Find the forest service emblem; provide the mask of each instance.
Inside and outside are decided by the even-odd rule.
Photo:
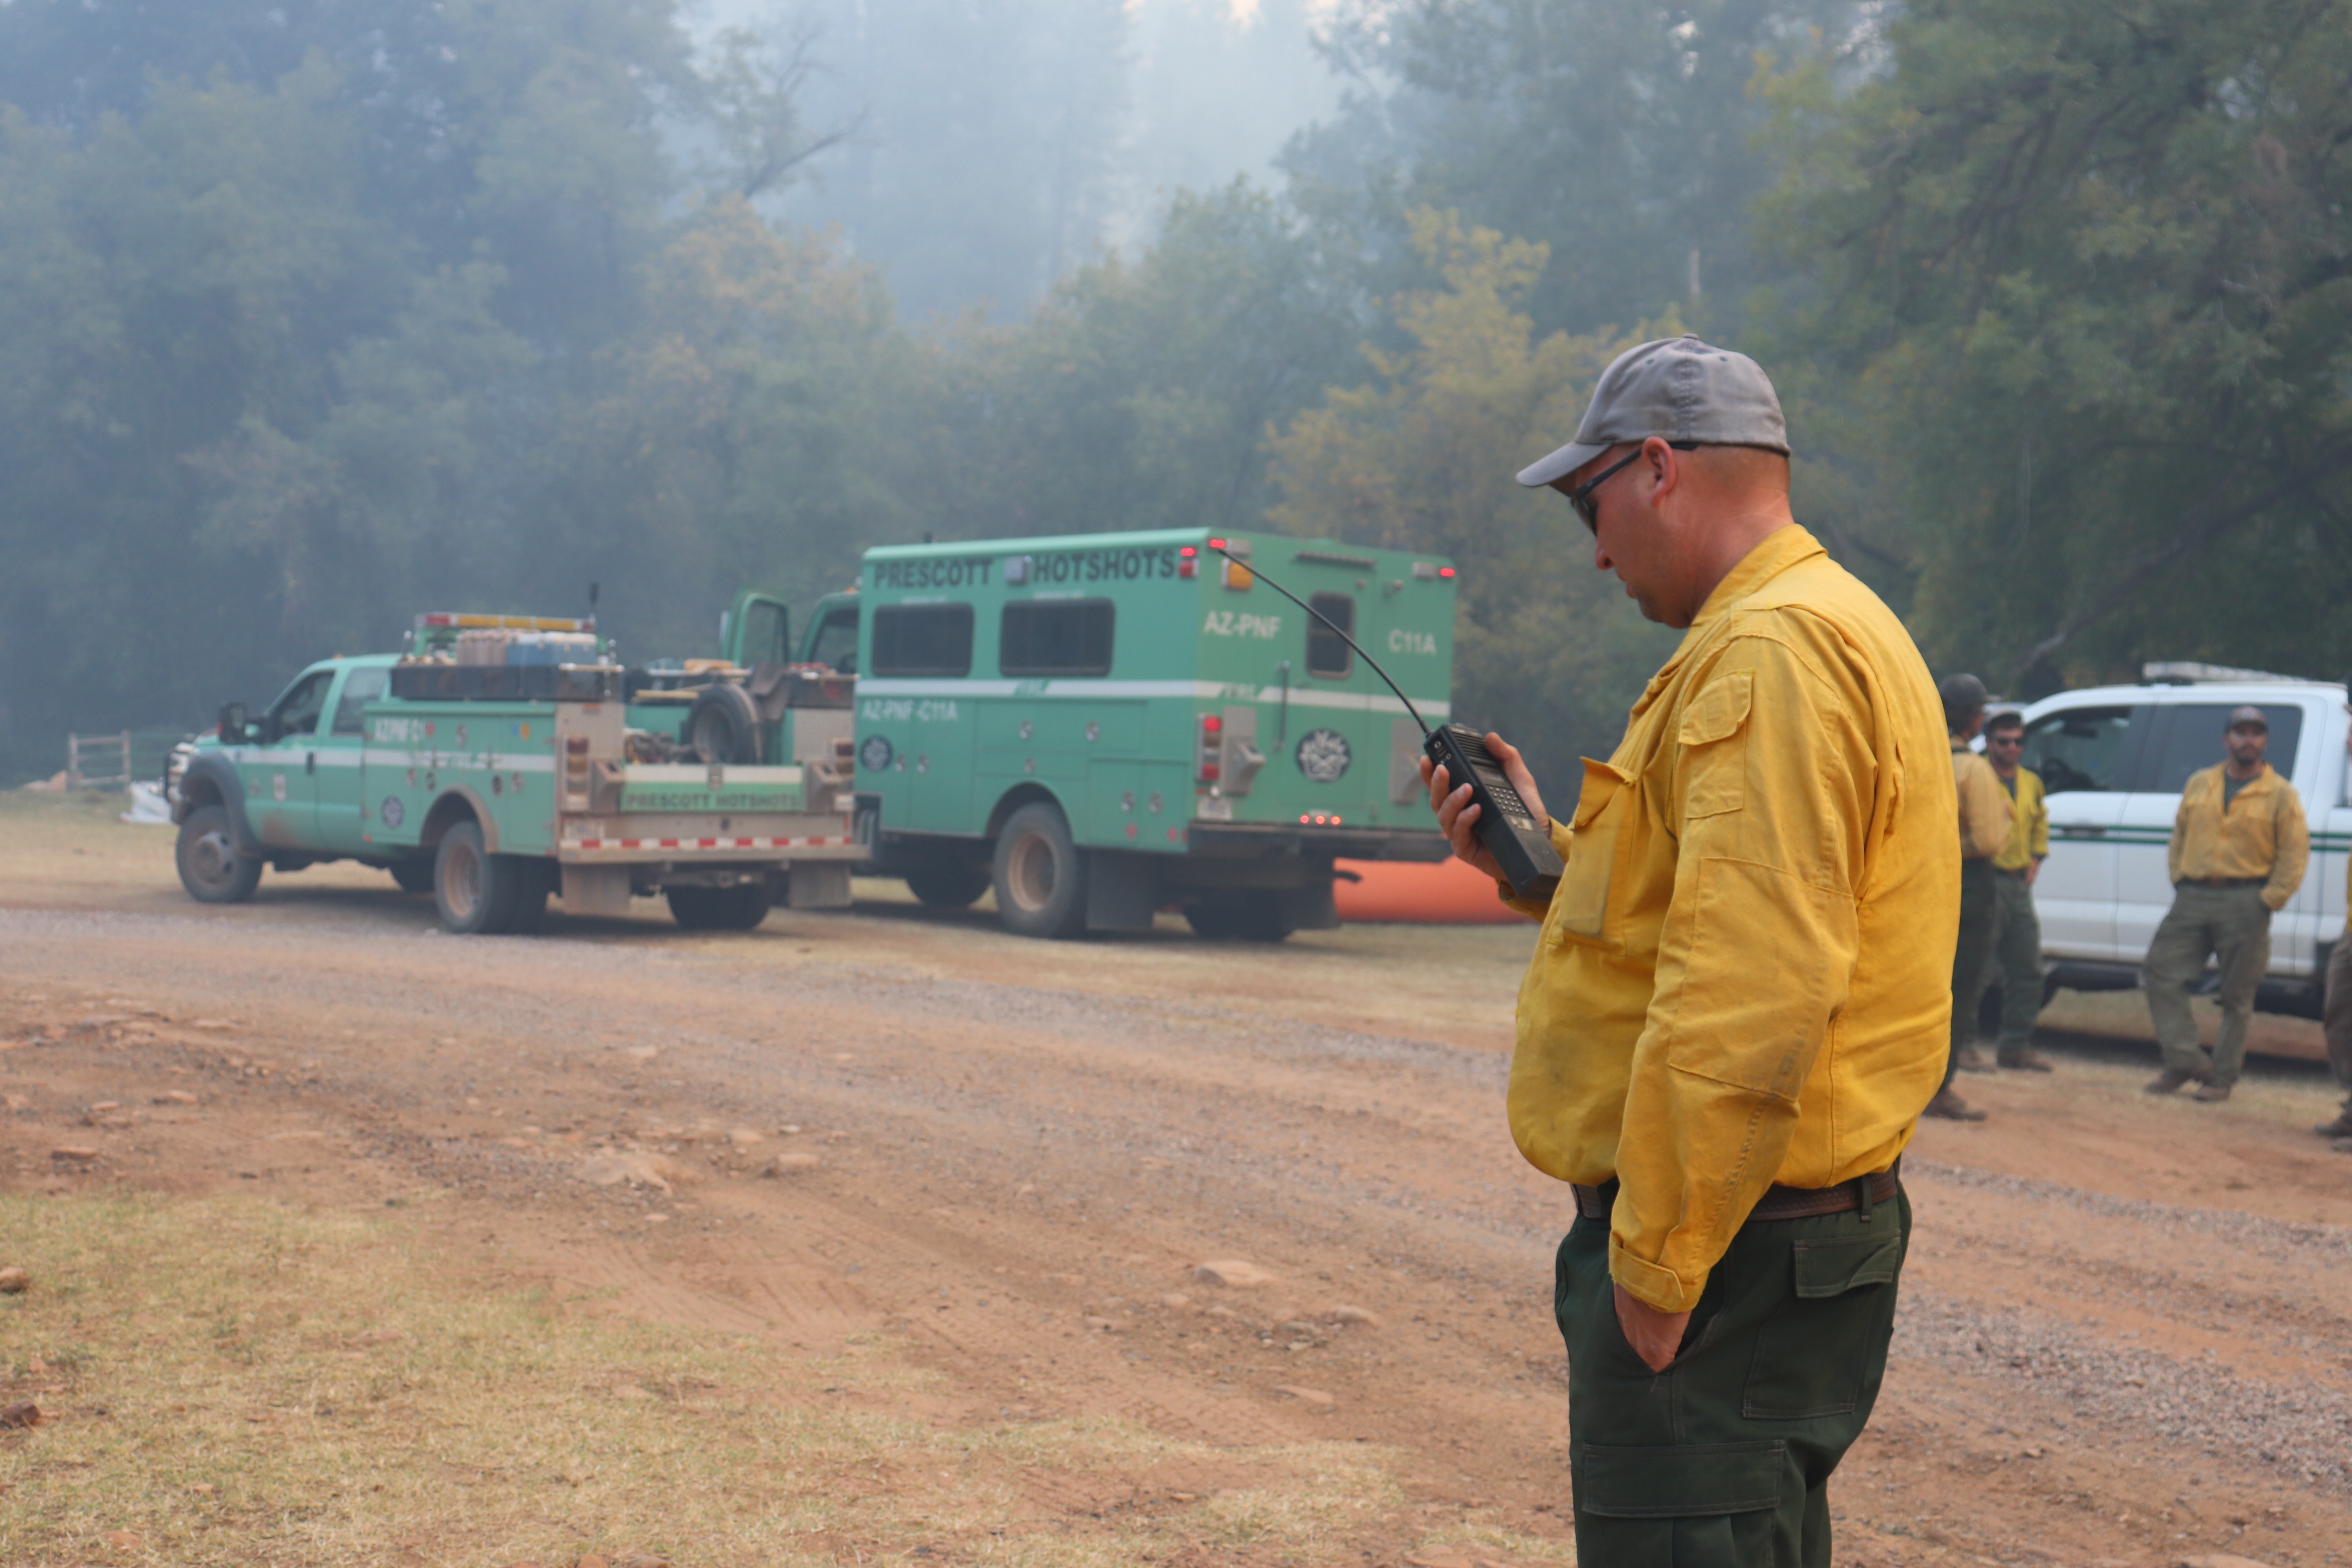
[[[1312,783],[1328,784],[1337,782],[1349,770],[1353,755],[1345,737],[1334,730],[1319,728],[1305,733],[1294,752],[1299,771]]]

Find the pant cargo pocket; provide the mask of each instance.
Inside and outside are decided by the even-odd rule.
[[[1795,1485],[1785,1445],[1777,1441],[1661,1447],[1584,1447],[1574,1489],[1580,1560],[1615,1568],[1748,1568],[1771,1561],[1775,1522],[1784,1494]]]
[[[1794,1292],[1760,1327],[1742,1398],[1742,1415],[1752,1419],[1807,1419],[1849,1414],[1857,1408],[1871,1371],[1871,1346],[1883,1344],[1904,1250],[1904,1234],[1891,1227],[1888,1235],[1801,1241],[1793,1244]]]
[[[1574,1504],[1580,1511],[1610,1518],[1691,1518],[1768,1510],[1778,1507],[1788,1475],[1786,1443],[1772,1441],[1652,1447],[1583,1447],[1577,1470]]]

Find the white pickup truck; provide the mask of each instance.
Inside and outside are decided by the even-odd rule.
[[[2052,851],[2033,889],[2049,974],[2044,991],[2134,988],[2152,935],[2173,900],[2166,850],[2182,788],[2190,773],[2222,761],[2224,718],[2235,705],[2258,705],[2270,720],[2269,763],[2296,787],[2308,815],[2313,854],[2304,883],[2273,921],[2272,959],[2260,1006],[2316,1016],[2328,951],[2346,929],[2346,856],[2352,847],[2352,773],[2347,773],[2347,687],[2193,664],[2151,664],[2144,684],[2067,690],[2024,706],[2024,764],[2041,775],[2046,788]]]

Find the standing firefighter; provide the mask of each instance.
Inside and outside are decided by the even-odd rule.
[[[1755,362],[1685,336],[1631,349],[1604,373],[1575,440],[1518,476],[1562,490],[1595,536],[1595,566],[1614,571],[1647,616],[1687,633],[1640,700],[1609,763],[1587,762],[1572,822],[1548,825],[1567,866],[1549,906],[1517,905],[1545,924],[1520,994],[1507,1112],[1518,1148],[1539,1169],[1573,1184],[1578,1216],[1558,1253],[1555,1304],[1570,1358],[1570,1465],[1579,1557],[1585,1563],[1812,1566],[1831,1562],[1827,1479],[1867,1419],[1882,1377],[1911,1213],[1894,1168],[1944,1069],[1957,895],[1952,792],[1931,679],[1899,621],[1790,518],[1784,423],[1774,390]],[[1425,768],[1435,809],[1459,856],[1494,876],[1464,789]],[[1549,820],[1517,751],[1494,736],[1487,742],[1539,823]]]
[[[2308,834],[2299,795],[2265,763],[2268,721],[2257,706],[2233,708],[2223,735],[2227,761],[2192,774],[2185,785],[2168,850],[2176,899],[2152,939],[2143,967],[2143,982],[2165,1068],[2146,1089],[2163,1096],[2196,1081],[2195,1100],[2226,1101],[2241,1070],[2257,985],[2268,967],[2270,917],[2294,896],[2307,868]],[[2189,987],[2201,974],[2210,955],[2218,962],[2222,1026],[2209,1059],[2189,1005]]]
[[[2334,1147],[2352,1153],[2352,928],[2330,947],[2325,979],[2323,1029],[2329,1063],[2337,1089],[2347,1096],[2337,1116],[2314,1128],[2315,1134],[2336,1141]],[[2347,910],[2352,910],[2352,859],[2347,859]],[[2352,753],[2352,733],[2347,733],[2347,753]],[[2347,702],[2347,716],[2352,716],[2352,702]]]
[[[1998,893],[1993,860],[2009,839],[2012,810],[1994,768],[1969,744],[1981,729],[1987,693],[1982,682],[1971,674],[1949,676],[1939,687],[1958,800],[1957,818],[1960,863],[1958,935],[1950,983],[1952,996],[1948,1058],[1942,1085],[1926,1113],[1958,1121],[1983,1121],[1986,1113],[1969,1107],[1951,1085],[1962,1066],[1980,1066],[1974,1045],[1977,1006],[1993,942]]]
[[[2021,763],[2024,735],[2023,717],[2012,710],[1994,715],[1986,724],[1986,757],[2011,802],[2011,813],[2008,839],[1990,862],[1996,876],[1992,962],[2001,978],[2001,1016],[1995,1058],[2000,1068],[2049,1072],[2053,1065],[2031,1045],[2042,998],[2043,975],[2040,927],[2031,890],[2049,851],[2048,816],[2042,779]]]

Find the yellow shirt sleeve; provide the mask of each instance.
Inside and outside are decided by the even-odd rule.
[[[2307,869],[2309,852],[2307,823],[2296,791],[2281,778],[2274,815],[2274,860],[2261,898],[2267,907],[2275,912],[2293,899]]]
[[[2009,840],[2012,803],[1989,763],[1971,753],[1960,753],[1957,772],[1961,807],[1962,851],[1965,858],[1981,858],[1998,855]]]
[[[1752,634],[1734,641],[1686,704],[1678,736],[1668,820],[1680,822],[1680,847],[1645,1025],[1635,1047],[1616,1162],[1621,1186],[1612,1218],[1612,1273],[1632,1294],[1665,1311],[1685,1310],[1698,1300],[1709,1271],[1782,1163],[1797,1122],[1799,1092],[1845,999],[1859,942],[1855,888],[1876,780],[1860,696],[1846,677],[1775,637]]]
[[[2038,776],[2028,773],[2021,773],[2021,779],[2031,780],[2032,803],[2029,831],[2030,855],[2036,859],[2047,858],[2049,853],[2049,824],[2045,791]]]
[[[2190,826],[2191,801],[2195,793],[2196,779],[2193,775],[2185,788],[2176,813],[2176,822],[2168,844],[2168,880],[2177,886],[2182,879],[2185,840]]]

